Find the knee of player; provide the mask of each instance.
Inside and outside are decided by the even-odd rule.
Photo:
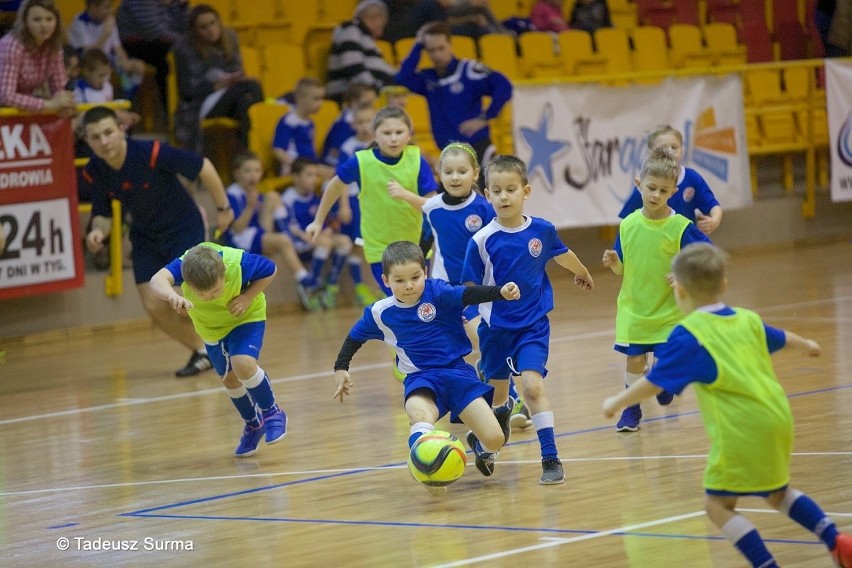
[[[544,382],[540,376],[535,377],[525,377],[520,386],[523,397],[526,401],[537,401],[547,396],[544,389]]]
[[[481,445],[489,451],[498,451],[504,444],[505,440],[505,436],[499,425],[495,419],[493,426],[488,428],[488,430],[481,435],[477,435]]]
[[[338,254],[348,254],[352,250],[353,246],[351,239],[347,235],[341,234],[335,234],[334,237],[334,247]]]
[[[258,367],[257,362],[253,357],[241,355],[231,357],[231,366],[238,379],[243,380],[251,379],[257,373]]]

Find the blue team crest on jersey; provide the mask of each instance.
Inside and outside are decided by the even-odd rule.
[[[685,203],[689,203],[694,199],[695,195],[695,189],[690,186],[683,190],[682,198]]]
[[[483,222],[482,218],[476,214],[471,214],[466,217],[465,222],[465,227],[470,233],[475,233],[481,229]]]
[[[529,148],[531,153],[528,162],[529,177],[533,178],[536,174],[544,177],[546,190],[552,192],[554,188],[553,160],[557,157],[570,149],[571,143],[567,140],[549,138],[548,132],[553,122],[553,106],[549,103],[544,105],[538,124],[535,128],[520,126],[521,137]]]
[[[418,318],[424,322],[429,322],[435,319],[436,315],[436,309],[434,305],[430,303],[424,303],[418,306],[417,311]]]
[[[464,89],[464,85],[460,82],[456,82],[452,84],[451,84],[449,88],[450,92],[453,94],[457,95],[461,93]]]
[[[537,238],[532,238],[528,243],[528,249],[530,253],[533,257],[537,257],[541,254],[543,247],[542,242]]]

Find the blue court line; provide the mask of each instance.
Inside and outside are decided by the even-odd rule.
[[[49,526],[46,528],[51,529],[59,529],[72,527],[77,526],[80,524],[75,522],[71,522],[65,524]]]
[[[404,465],[404,461],[366,469],[358,469],[255,488],[170,504],[119,514],[122,517],[140,517],[175,518],[205,520],[249,520],[260,521],[338,524],[423,527],[432,526],[447,528],[475,528],[479,530],[507,530],[541,532],[560,531],[587,534],[598,532],[566,529],[523,528],[452,525],[433,525],[410,523],[392,523],[377,521],[311,520],[287,519],[268,519],[244,517],[232,517],[181,515],[151,515],[157,511],[163,511],[191,505],[216,501],[227,498],[251,494],[273,489],[346,476]],[[852,388],[852,384],[847,384],[789,394],[787,398],[793,398],[819,394]],[[556,437],[569,437],[589,433],[612,430],[612,424],[557,434]],[[660,421],[693,416],[699,414],[698,409],[680,413],[643,419],[646,422]],[[537,437],[529,440],[514,442],[506,445],[519,445],[538,442]],[[691,538],[718,539],[722,537],[691,537],[687,535],[676,535],[671,538]],[[769,542],[785,542],[799,544],[799,541],[763,539]],[[612,533],[615,534],[641,536],[652,533]],[[801,544],[815,544],[808,541]]]

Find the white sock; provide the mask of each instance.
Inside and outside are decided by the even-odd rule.
[[[630,386],[644,376],[642,373],[638,374],[627,372],[625,372],[624,379],[626,388]]]
[[[546,428],[554,428],[555,424],[554,419],[554,415],[552,411],[543,411],[545,412],[540,412],[532,416],[531,419],[535,427],[536,431]]]

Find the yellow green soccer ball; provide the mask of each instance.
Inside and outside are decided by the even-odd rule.
[[[452,433],[436,430],[421,436],[410,450],[408,464],[409,470],[414,479],[427,486],[440,487],[449,485],[459,479],[464,473],[467,459],[465,449],[462,443]]]

